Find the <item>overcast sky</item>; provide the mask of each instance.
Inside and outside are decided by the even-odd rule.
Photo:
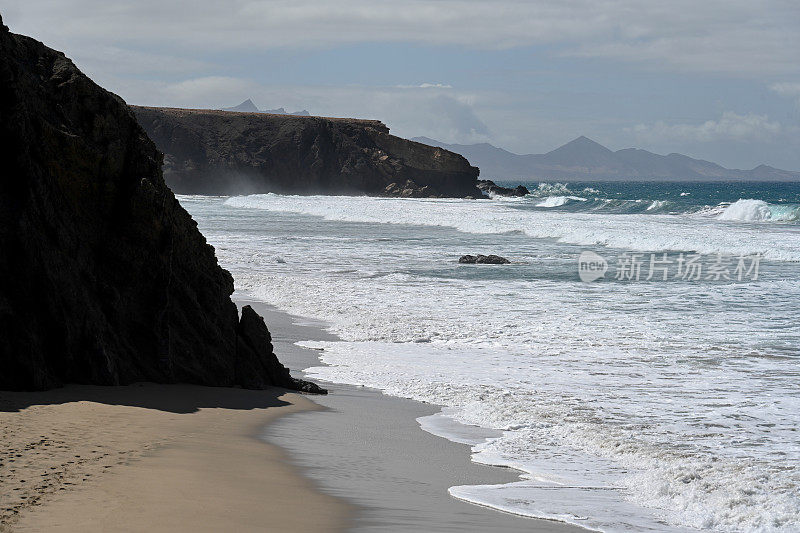
[[[73,0],[0,0],[0,13],[12,31],[32,36],[63,52],[96,81],[136,105],[225,108],[250,98],[261,108],[307,109],[311,114],[378,118],[403,137],[424,135],[446,142],[488,142],[518,153],[543,153],[583,134],[613,149],[639,147],[660,153],[679,152],[739,168],[751,168],[761,163],[800,171],[800,0],[552,0],[540,1],[414,0],[265,1]]]

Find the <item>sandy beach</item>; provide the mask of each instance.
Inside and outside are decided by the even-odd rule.
[[[517,472],[470,463],[469,448],[421,431],[415,418],[437,412],[433,406],[386,396],[374,390],[336,385],[327,397],[304,396],[277,389],[262,391],[182,385],[137,384],[123,387],[72,386],[44,392],[0,392],[0,531],[247,531],[522,531],[561,532],[581,530],[555,522],[522,518],[456,500],[447,493],[448,486],[469,483],[505,483],[517,479]],[[274,333],[274,344],[295,375],[316,362],[316,352],[293,345],[298,340],[330,338],[320,327],[256,302],[246,301],[264,313]]]
[[[297,473],[281,449],[256,438],[267,423],[285,414],[320,408],[305,397],[280,390],[257,391],[177,385],[144,384],[122,387],[69,386],[58,390],[28,393],[0,392],[0,530],[5,531],[242,531],[341,531],[347,526],[351,509],[342,501],[314,490],[312,483]]]

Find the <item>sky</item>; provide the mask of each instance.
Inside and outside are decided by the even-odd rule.
[[[800,0],[490,0],[347,0],[331,1],[201,0],[188,1],[150,0],[0,0],[0,15],[13,32],[29,35],[67,54],[87,75],[131,104],[201,108],[233,107],[249,97],[261,109],[309,110],[313,115],[379,118],[401,137],[425,136],[449,143],[488,142],[516,153],[543,153],[583,134],[612,149],[637,147],[663,154],[677,152],[738,168],[752,168],[762,163],[789,170],[800,170]]]

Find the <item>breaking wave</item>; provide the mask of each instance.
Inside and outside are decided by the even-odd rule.
[[[719,220],[755,222],[787,222],[800,220],[800,205],[794,204],[786,204],[782,205],[770,204],[762,200],[754,199],[740,199],[726,207],[715,217]]]
[[[671,215],[663,211],[669,207],[662,205],[653,207],[653,201],[633,201],[638,207],[634,211],[629,205],[632,201],[611,199],[576,201],[564,196],[565,202],[561,206],[541,207],[536,204],[547,202],[554,205],[562,200],[540,199],[536,202],[479,201],[455,199],[409,199],[332,196],[286,196],[268,194],[229,198],[225,203],[227,207],[289,212],[317,216],[336,221],[451,227],[466,233],[487,234],[519,233],[534,238],[547,238],[566,243],[585,246],[599,245],[620,249],[642,251],[692,251],[700,253],[747,254],[762,254],[767,259],[783,261],[800,261],[800,232],[785,231],[785,224],[754,225],[741,223],[735,227],[718,218],[720,211],[696,212],[692,214]],[[586,204],[604,202],[606,209],[583,208]]]

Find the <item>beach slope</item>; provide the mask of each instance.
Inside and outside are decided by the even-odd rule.
[[[0,392],[0,531],[59,531],[63,532],[138,531],[340,531],[346,527],[351,508],[339,500],[315,491],[310,482],[296,473],[281,450],[256,438],[267,423],[284,414],[320,408],[301,396],[277,388],[260,391],[180,385],[139,384],[121,387],[73,386],[44,392]]]

